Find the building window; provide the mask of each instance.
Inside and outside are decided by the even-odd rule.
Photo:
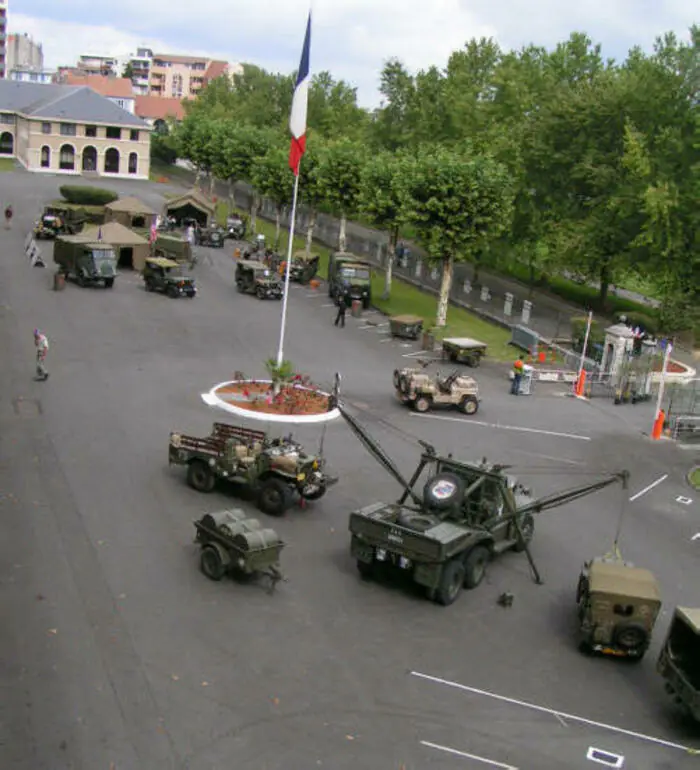
[[[121,128],[117,127],[106,127],[106,138],[111,139],[121,139]]]
[[[85,128],[85,137],[97,138],[97,126],[91,125],[86,125]]]
[[[82,170],[85,171],[92,172],[97,171],[97,151],[95,147],[91,146],[87,146],[83,149],[82,156]]]
[[[110,148],[105,152],[104,165],[104,173],[119,173],[120,157],[119,151],[115,148]]]
[[[42,122],[41,131],[44,134],[51,134],[52,130],[52,124],[49,122]]]
[[[51,152],[49,146],[43,146],[41,149],[41,155],[40,164],[42,168],[49,168],[50,164]]]
[[[15,118],[14,114],[10,113],[0,113],[0,123],[10,125],[15,125]]]
[[[14,155],[14,137],[12,133],[8,132],[3,132],[0,136],[0,155]]]
[[[76,136],[76,125],[68,123],[60,123],[60,134],[63,136]]]
[[[172,77],[172,97],[181,97],[183,89],[183,79],[181,75],[177,74]]]
[[[128,163],[128,174],[136,174],[138,170],[138,157],[137,153],[133,152],[129,154]]]
[[[130,141],[139,141],[140,132],[136,129],[131,129],[130,132]]]
[[[60,148],[59,167],[62,170],[74,170],[75,166],[75,151],[72,145],[65,144]]]

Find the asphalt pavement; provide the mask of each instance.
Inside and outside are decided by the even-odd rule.
[[[349,553],[348,514],[353,508],[397,496],[397,487],[341,422],[294,432],[312,449],[324,437],[325,453],[341,480],[323,500],[273,521],[224,490],[201,496],[186,486],[182,470],[167,465],[167,440],[171,429],[203,436],[222,415],[204,406],[199,395],[237,370],[263,377],[263,361],[276,353],[281,304],[236,293],[232,249],[206,249],[194,271],[200,291],[193,301],[145,293],[137,274],[122,274],[112,291],[67,286],[63,292],[51,292],[52,270],[29,267],[22,243],[36,214],[64,180],[19,173],[0,176],[4,201],[10,192],[17,216],[11,231],[1,231],[0,295],[0,517],[4,535],[0,543],[0,767],[15,770],[209,768],[265,770],[501,767],[534,770],[594,767],[593,749],[624,757],[618,768],[696,768],[700,734],[669,702],[653,666],[675,604],[697,606],[699,507],[683,478],[692,458],[668,442],[649,442],[634,426],[551,385],[526,398],[511,398],[502,368],[486,365],[475,371],[485,400],[474,419],[450,411],[416,417],[393,399],[392,370],[423,356],[414,344],[389,339],[380,314],[348,319],[345,330],[333,327],[334,309],[322,289],[292,288],[285,357],[318,382],[329,383],[339,371],[346,403],[408,474],[418,458],[417,436],[461,457],[507,461],[538,497],[626,466],[632,474],[629,490],[615,486],[538,518],[532,551],[545,582],[536,586],[523,555],[507,554],[492,564],[484,584],[447,609],[428,602],[411,585],[361,581]],[[651,650],[637,666],[581,656],[576,647],[574,592],[581,562],[610,549],[621,513],[623,555],[657,572],[665,603]],[[288,579],[270,596],[259,583],[209,582],[199,571],[192,521],[204,513],[238,505],[278,530],[287,543],[281,562]],[[50,337],[49,381],[35,383],[32,331],[37,326]],[[156,205],[163,186],[123,182],[114,187]],[[516,597],[510,610],[495,603],[506,589]]]

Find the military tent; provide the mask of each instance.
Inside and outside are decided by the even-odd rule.
[[[156,212],[136,197],[124,197],[105,205],[105,220],[108,222],[112,221],[117,222],[129,228],[139,228],[149,230],[156,216]]]
[[[112,221],[100,226],[91,226],[84,228],[80,234],[73,238],[78,238],[83,242],[102,242],[112,247],[117,255],[118,267],[123,270],[127,269],[142,270],[145,264],[145,259],[150,255],[150,245],[148,239],[141,236],[118,222]]]
[[[209,225],[214,216],[216,207],[214,201],[198,189],[194,188],[188,192],[165,202],[164,213],[166,217],[174,217],[179,226],[183,226],[185,220],[192,219],[196,220],[201,226],[205,227]]]

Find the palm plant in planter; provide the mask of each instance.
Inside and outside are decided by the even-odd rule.
[[[275,358],[270,358],[264,363],[272,382],[274,395],[278,397],[284,385],[289,383],[294,379],[295,375],[294,367],[290,361],[284,360],[279,364]]]

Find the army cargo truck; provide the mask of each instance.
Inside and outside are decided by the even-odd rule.
[[[676,607],[673,619],[657,662],[657,670],[664,679],[666,691],[674,698],[677,704],[700,723],[700,608],[684,608]]]
[[[112,247],[102,242],[86,242],[79,236],[63,236],[57,238],[54,243],[54,261],[59,267],[59,271],[68,279],[73,279],[80,286],[102,285],[107,288],[112,288],[117,274],[117,260],[116,255]]]
[[[330,255],[328,270],[328,285],[329,297],[335,300],[341,292],[346,291],[350,299],[361,301],[364,309],[369,309],[371,301],[371,264],[350,253],[344,252],[337,252]]]
[[[152,247],[154,257],[160,257],[172,260],[181,263],[187,263],[192,264],[193,260],[193,253],[191,244],[185,239],[176,234],[172,234],[158,233]]]

